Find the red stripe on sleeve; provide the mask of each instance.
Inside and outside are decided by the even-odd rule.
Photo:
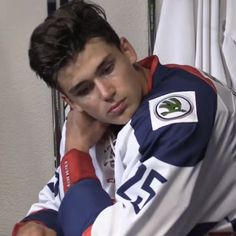
[[[66,153],[66,154],[63,158],[60,165],[62,174],[63,180],[64,191],[66,192],[70,187],[71,186],[76,183],[83,179],[97,179],[90,155],[87,153],[74,149],[73,149]]]
[[[91,236],[92,225],[90,226],[83,232],[82,236]]]
[[[172,68],[179,68],[189,72],[194,75],[198,77],[204,81],[213,88],[214,91],[216,91],[216,89],[212,81],[201,73],[199,70],[191,66],[187,65],[180,65],[172,64],[168,64],[165,66]]]

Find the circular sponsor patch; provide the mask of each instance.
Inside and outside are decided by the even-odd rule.
[[[168,120],[180,118],[184,117],[192,112],[193,109],[192,108],[191,102],[186,98],[182,96],[176,96],[178,95],[174,96],[171,96],[167,97],[162,100],[155,106],[154,111],[156,116],[160,119],[164,120]]]

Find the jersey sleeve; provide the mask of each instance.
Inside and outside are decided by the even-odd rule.
[[[64,234],[72,236],[81,235],[90,227],[97,215],[101,211],[108,206],[112,204],[112,201],[110,197],[103,188],[99,180],[96,175],[91,156],[87,153],[74,149],[72,149],[64,156],[60,164],[61,168],[64,189],[65,195],[60,206],[58,217],[59,222],[61,227]]]
[[[60,165],[55,172],[54,176],[50,180],[39,193],[38,202],[34,203],[29,210],[26,216],[20,223],[16,224],[14,234],[15,235],[20,226],[22,226],[24,222],[33,221],[45,225],[50,228],[55,230],[57,233],[57,235],[61,235],[61,227],[58,222],[58,212],[61,206],[62,201],[65,196],[65,185],[66,181],[63,181],[62,175],[65,174],[65,169],[62,170]],[[111,201],[110,196],[114,199],[114,186],[113,159],[113,151],[110,145],[110,135],[108,138],[103,140],[97,145],[91,148],[88,155],[91,160],[92,158],[93,165],[95,169],[96,175],[99,180],[95,180],[95,185],[99,183],[99,187],[109,201]],[[65,143],[66,121],[62,131],[62,137],[60,147],[61,162],[66,155],[65,152]],[[77,170],[73,171],[73,176],[78,176]],[[83,203],[82,199],[81,201],[82,205]]]
[[[19,223],[15,225],[14,230],[15,235],[18,230],[19,226],[21,226],[25,223],[29,221],[33,221],[44,225],[56,231],[59,236],[60,234],[60,228],[58,222],[58,210],[61,203],[61,199],[63,198],[64,193],[62,183],[60,176],[61,172],[60,167],[58,167],[55,172],[54,175],[48,182],[41,190],[38,195],[38,201],[32,204],[28,212],[24,218]],[[65,123],[62,132],[62,139],[60,145],[60,154],[64,155],[65,133]]]
[[[12,235],[16,235],[17,230],[18,232],[19,225],[21,226],[25,223],[29,221],[33,221],[46,226],[56,231],[59,236],[61,231],[61,230],[57,220],[58,216],[58,211],[60,204],[61,200],[59,194],[58,185],[59,187],[59,176],[58,171],[56,171],[54,176],[40,192],[39,191],[38,202],[33,204],[32,204],[26,216],[22,219],[20,223],[16,224],[13,231],[15,234]]]

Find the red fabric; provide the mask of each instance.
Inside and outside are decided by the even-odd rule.
[[[209,233],[208,236],[233,236],[236,235],[232,232],[214,232],[216,233],[213,232],[211,233]]]
[[[147,84],[145,94],[149,92],[152,88],[153,76],[154,71],[155,73],[156,68],[159,63],[159,60],[157,56],[152,56],[148,57],[138,62],[140,65],[150,70],[150,72],[147,78]]]
[[[21,227],[23,227],[26,223],[33,222],[37,223],[38,224],[44,225],[45,224],[39,221],[28,221],[26,222],[22,222],[15,224],[15,225],[12,232],[12,236],[17,236],[17,234]]]
[[[148,69],[150,69],[150,73],[147,79],[147,92],[149,92],[151,90],[152,86],[152,78],[157,66],[158,66],[159,62],[159,60],[157,56],[151,56],[139,61],[139,63],[140,65]],[[208,84],[216,91],[216,89],[214,85],[211,80],[210,80],[201,73],[200,71],[193,67],[188,65],[169,64],[165,64],[165,66],[172,68],[180,68],[185,70],[197,76],[203,80]]]
[[[90,226],[83,232],[82,236],[91,236],[92,225]]]
[[[214,89],[215,92],[216,90],[216,89],[214,85],[211,80],[206,77],[202,74],[195,68],[188,65],[180,65],[172,64],[168,64],[165,66],[172,68],[181,68],[197,76],[203,80]]]
[[[19,223],[15,224],[15,225],[12,232],[12,236],[16,236],[20,228],[24,225],[25,225],[26,221],[25,223]]]
[[[66,153],[66,154],[63,158],[60,165],[63,179],[64,192],[65,192],[74,184],[80,181],[80,180],[89,178],[90,179],[97,179],[90,155],[87,153],[74,149],[73,149]]]

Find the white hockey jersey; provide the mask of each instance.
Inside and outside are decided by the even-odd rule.
[[[163,65],[159,63],[158,58],[154,56],[146,59],[139,63],[151,69],[152,75],[148,78],[149,92],[132,118],[119,132],[116,141],[114,155],[112,155],[111,142],[107,140],[95,149],[90,150],[97,175],[101,182],[103,187],[117,203],[102,210],[95,220],[90,235],[115,236],[186,236],[200,236],[212,231],[225,231],[236,232],[236,117],[236,98],[235,93],[215,80],[189,66]],[[29,212],[28,220],[34,215],[36,220],[41,220],[50,226],[44,214],[42,218],[37,219],[36,214],[31,213],[47,208],[44,212],[49,213],[48,209],[54,212],[54,219],[64,194],[59,168],[54,177],[39,195],[40,201],[32,206]],[[51,228],[57,229],[53,222]]]

